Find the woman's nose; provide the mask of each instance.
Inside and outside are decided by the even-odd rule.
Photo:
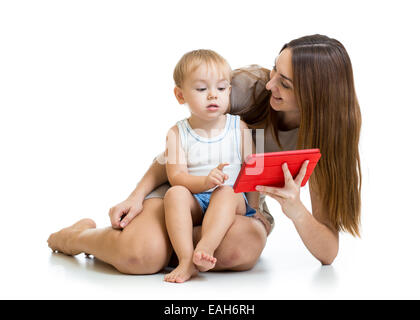
[[[266,88],[268,91],[272,91],[271,90],[273,87],[273,79],[270,79],[266,84]]]

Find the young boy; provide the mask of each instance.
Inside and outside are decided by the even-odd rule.
[[[184,55],[178,63],[174,71],[175,88],[174,92],[179,104],[187,104],[191,113],[190,117],[179,122],[168,131],[165,154],[167,160],[166,167],[168,179],[172,186],[167,192],[164,199],[166,225],[171,242],[178,258],[179,264],[173,271],[165,276],[164,280],[170,282],[184,282],[199,272],[211,270],[217,262],[213,255],[235,218],[235,214],[251,216],[256,212],[252,207],[258,208],[259,193],[249,193],[249,203],[244,193],[234,193],[232,188],[240,169],[243,159],[254,150],[251,135],[246,125],[239,117],[228,114],[230,92],[231,68],[225,59],[212,50],[195,50]],[[194,250],[192,239],[193,226],[202,223],[202,235]]]

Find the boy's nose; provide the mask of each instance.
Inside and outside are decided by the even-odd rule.
[[[208,100],[217,99],[217,95],[212,93],[213,92],[209,92],[208,96]]]

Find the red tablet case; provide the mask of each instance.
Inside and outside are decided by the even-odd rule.
[[[308,180],[321,156],[320,149],[305,149],[301,150],[255,154],[249,155],[243,164],[233,187],[235,192],[249,192],[256,191],[255,188],[258,184],[264,186],[284,187],[284,174],[282,168],[282,164],[286,162],[291,173],[294,179],[298,174],[300,169],[305,160],[309,160],[309,162],[306,173],[301,185],[304,186]]]

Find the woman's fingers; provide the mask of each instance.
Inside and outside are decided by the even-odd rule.
[[[131,220],[139,214],[142,210],[142,208],[138,209],[130,208],[130,210],[129,211],[121,221],[119,225],[120,225],[121,229],[122,228],[126,227],[131,221]]]
[[[114,228],[120,228],[120,219],[123,214],[124,214],[124,210],[121,208],[117,206],[116,206],[114,207],[113,207],[109,210],[109,214],[111,225]]]
[[[294,181],[299,186],[301,186],[303,180],[306,174],[307,169],[309,162],[309,160],[306,160],[301,167],[299,172]]]
[[[265,186],[256,186],[256,190],[262,193],[264,193],[268,195],[271,195],[283,198],[288,198],[288,194],[285,192],[280,188]]]
[[[284,175],[285,180],[285,184],[288,184],[293,181],[293,177],[290,172],[288,168],[288,167],[287,163],[283,163],[282,167]]]

